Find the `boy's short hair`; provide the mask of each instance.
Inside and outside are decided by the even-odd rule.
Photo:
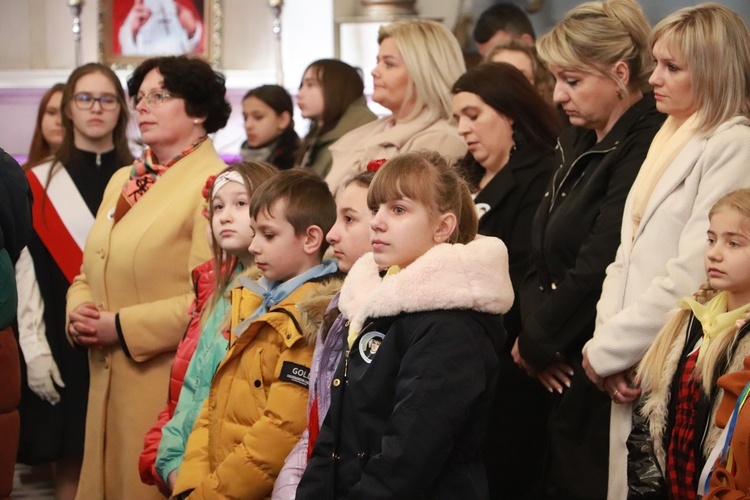
[[[297,236],[304,235],[310,226],[320,226],[325,236],[332,227],[336,219],[336,208],[335,201],[327,184],[317,175],[309,171],[300,169],[284,170],[260,185],[253,194],[249,208],[252,217],[256,219],[261,210],[272,216],[271,207],[278,201],[282,200],[286,202],[283,216],[292,225]],[[324,237],[320,251],[321,256],[329,246]]]
[[[536,39],[535,33],[531,21],[523,10],[515,4],[507,3],[496,3],[481,13],[474,27],[473,36],[474,40],[478,43],[486,43],[499,31],[505,31],[511,33],[517,37],[527,34],[534,40]]]

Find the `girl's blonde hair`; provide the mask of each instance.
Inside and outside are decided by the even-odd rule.
[[[698,103],[699,113],[699,129],[705,133],[709,133],[722,123],[737,115],[747,115],[750,111],[750,34],[744,20],[733,11],[717,3],[707,3],[681,9],[666,17],[655,26],[650,41],[651,49],[657,41],[661,41],[690,69],[693,94]]]
[[[415,98],[415,106],[407,116],[403,117],[406,121],[412,119],[426,108],[431,118],[449,120],[452,115],[452,101],[450,90],[453,84],[465,70],[465,64],[459,43],[453,34],[442,24],[434,21],[409,19],[397,21],[381,27],[378,36],[378,45],[387,38],[393,38],[403,59],[409,78],[409,86],[406,93],[405,101]]]
[[[671,318],[660,332],[657,338],[640,363],[637,370],[641,385],[646,392],[653,388],[663,376],[663,367],[675,342],[683,332],[692,313],[691,309],[682,309]],[[732,351],[738,339],[739,329],[736,324],[731,324],[726,330],[719,333],[708,345],[698,361],[693,372],[695,378],[700,376],[704,392],[708,395],[715,385],[719,363],[727,362],[727,353]],[[720,199],[714,204],[709,213],[709,220],[717,211],[728,208],[735,210],[746,219],[745,223],[750,223],[750,189],[741,189],[729,193]],[[692,297],[698,302],[704,304],[711,300],[718,292],[706,281]],[[750,307],[743,320],[747,322],[750,318]]]
[[[454,214],[457,220],[456,228],[448,239],[448,243],[468,243],[476,237],[478,226],[478,218],[468,185],[441,154],[431,151],[422,150],[397,155],[386,162],[377,172],[370,185],[367,197],[368,206],[372,209],[378,208],[382,203],[403,198],[407,198],[424,204],[433,218],[448,213]]]
[[[644,91],[649,88],[648,79],[652,69],[652,58],[648,45],[650,26],[640,6],[633,0],[610,0],[605,2],[591,2],[582,4],[570,10],[558,24],[538,41],[537,48],[540,57],[548,64],[554,64],[568,70],[601,75],[612,79],[625,91]],[[612,71],[613,66],[620,61],[627,63],[630,75],[627,87]]]
[[[219,299],[227,290],[231,283],[240,261],[235,257],[227,255],[220,245],[211,229],[211,243],[215,277],[214,292],[211,297],[208,307],[204,308],[202,316],[202,323],[206,319],[211,310],[215,307]],[[226,168],[222,172],[234,171],[240,174],[249,198],[251,198],[258,186],[278,173],[277,169],[269,163],[263,162],[240,162]],[[212,200],[213,196],[213,181],[210,185],[206,186],[208,190],[207,209],[206,217],[211,226],[214,213]]]

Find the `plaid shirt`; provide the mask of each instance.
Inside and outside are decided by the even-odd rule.
[[[690,354],[683,366],[682,371],[678,371],[675,375],[675,381],[679,380],[680,385],[677,394],[677,400],[674,405],[674,423],[669,438],[669,444],[667,454],[666,477],[670,499],[678,500],[696,500],[697,485],[695,483],[696,462],[695,451],[695,439],[700,439],[701,435],[695,436],[695,428],[697,411],[702,392],[700,379],[693,378],[693,371],[697,360],[699,349]]]

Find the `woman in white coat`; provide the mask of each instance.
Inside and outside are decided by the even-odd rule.
[[[703,4],[677,11],[660,22],[652,32],[651,45],[656,67],[649,81],[653,85],[658,110],[670,115],[654,139],[626,202],[621,231],[621,243],[614,263],[608,267],[601,298],[597,306],[597,323],[593,339],[584,347],[584,365],[588,376],[613,399],[610,437],[609,498],[620,499],[627,496],[625,443],[630,429],[632,403],[641,392],[633,383],[631,372],[667,320],[679,297],[690,295],[705,279],[703,265],[709,209],[720,197],[733,189],[750,186],[750,122],[748,118],[750,87],[750,35],[742,19],[732,11],[718,4]]]

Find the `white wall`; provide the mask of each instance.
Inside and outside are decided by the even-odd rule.
[[[0,104],[0,147],[15,155],[27,154],[39,99],[46,89],[56,82],[64,82],[74,66],[74,44],[72,36],[72,18],[66,0],[0,0],[0,19],[4,20],[0,34]],[[237,152],[243,136],[240,105],[241,98],[248,89],[266,83],[276,83],[274,40],[271,33],[273,16],[266,0],[220,0],[223,12],[222,35],[222,70],[227,77],[228,98],[234,109],[229,124],[215,139],[222,153]],[[282,49],[286,87],[293,89],[298,86],[304,68],[313,60],[333,56],[333,34],[334,0],[287,0],[282,17],[283,36]],[[97,61],[98,57],[98,1],[87,0],[82,12],[83,62]],[[117,71],[124,84],[129,71]]]
[[[59,81],[65,81],[74,64],[74,48],[71,29],[72,19],[66,0],[0,0],[0,18],[3,24],[0,32],[0,146],[13,154],[26,154],[29,144],[38,101],[46,88]],[[227,77],[228,97],[234,109],[229,126],[215,138],[223,153],[236,153],[243,136],[239,104],[244,91],[261,84],[276,82],[274,42],[271,31],[272,13],[267,0],[220,0],[223,12],[222,68]],[[359,15],[359,0],[286,0],[284,9],[282,50],[284,65],[284,85],[293,92],[297,87],[305,67],[314,59],[334,56],[334,20]],[[86,0],[82,17],[84,62],[98,59],[98,8],[100,0]],[[469,2],[477,14],[493,0],[418,0],[417,7],[421,14],[445,17],[448,21],[462,2]],[[541,10],[531,17],[538,34],[545,32],[569,9],[581,2],[577,0],[546,0]],[[346,47],[342,54],[346,53],[350,63],[360,63],[365,76],[371,71],[377,47],[371,30],[359,40],[362,54],[349,56],[351,47]],[[691,0],[641,0],[650,21],[655,22],[680,7],[697,3]],[[745,17],[746,21],[750,19],[750,0],[723,0],[722,2]],[[506,0],[524,6],[527,0]],[[128,71],[118,72],[124,82]],[[299,130],[305,130],[298,117]],[[371,35],[372,46],[366,45]]]

